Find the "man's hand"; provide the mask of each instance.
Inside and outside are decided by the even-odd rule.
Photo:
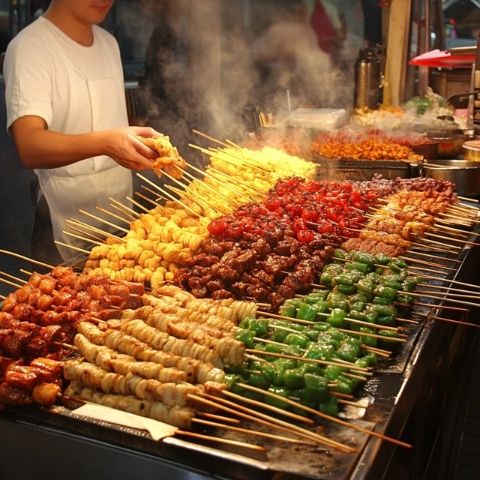
[[[126,127],[103,132],[99,132],[105,155],[109,156],[122,166],[134,170],[143,170],[152,168],[152,160],[156,159],[158,155],[155,151],[143,144],[136,136],[151,137],[162,135],[154,129],[147,127]]]

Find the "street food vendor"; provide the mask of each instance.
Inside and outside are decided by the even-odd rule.
[[[150,168],[151,162],[157,155],[140,141],[135,136],[150,137],[160,135],[154,129],[146,127],[128,127],[123,74],[119,48],[113,36],[97,25],[103,21],[112,7],[115,0],[52,0],[46,12],[17,35],[9,45],[5,58],[4,71],[6,86],[7,126],[14,140],[22,163],[26,168],[34,169],[49,207],[55,240],[66,242],[63,232],[65,220],[76,216],[80,208],[92,211],[97,206],[108,206],[110,196],[120,201],[132,193],[132,171]],[[65,261],[72,255],[71,251],[58,248]]]

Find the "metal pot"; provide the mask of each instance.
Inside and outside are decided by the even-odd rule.
[[[464,159],[468,161],[473,161],[477,162],[480,161],[480,140],[473,140],[471,141],[465,142],[463,145]]]
[[[424,176],[440,180],[447,180],[455,183],[458,195],[476,195],[480,194],[480,164],[477,162],[471,162],[464,160],[445,160],[440,163],[424,163],[422,166]]]
[[[463,144],[467,138],[460,134],[429,134],[428,136],[430,139],[438,144],[438,158],[457,158],[461,153]]]

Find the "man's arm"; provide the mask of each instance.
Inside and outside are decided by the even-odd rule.
[[[94,156],[107,155],[124,167],[134,170],[142,170],[151,168],[151,160],[159,156],[135,137],[137,135],[147,137],[153,137],[161,134],[150,127],[128,127],[82,134],[66,134],[49,131],[45,120],[37,116],[29,115],[16,119],[9,129],[13,137],[22,163],[26,168],[33,169],[41,168],[45,169],[63,167]]]

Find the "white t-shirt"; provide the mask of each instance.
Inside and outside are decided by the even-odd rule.
[[[17,35],[9,45],[5,56],[4,69],[6,88],[7,124],[8,129],[16,119],[29,115],[40,116],[47,123],[49,130],[67,134],[77,134],[128,126],[122,66],[118,44],[112,35],[97,26],[93,27],[93,45],[86,48],[73,40],[46,18],[40,17]],[[132,173],[106,156],[97,156],[60,168],[35,170],[50,210],[55,239],[68,243],[73,243],[72,238],[63,236],[64,220],[78,216],[79,208],[93,212],[97,206],[108,207],[110,196],[123,202],[132,190]],[[65,260],[67,255],[61,252]]]

